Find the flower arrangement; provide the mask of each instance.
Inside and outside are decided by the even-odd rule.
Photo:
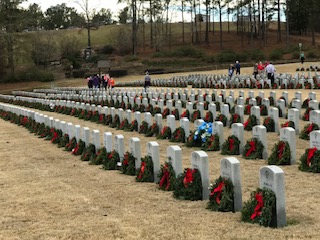
[[[234,187],[232,181],[228,178],[224,178],[220,176],[216,179],[214,183],[210,184],[209,191],[210,189],[209,201],[207,205],[207,209],[214,211],[228,212],[230,211],[234,212]]]
[[[290,165],[291,156],[290,147],[287,141],[279,141],[279,142],[275,144],[272,150],[272,152],[268,159],[268,164],[271,165]]]
[[[113,150],[113,151],[109,153],[106,159],[103,159],[102,164],[103,165],[103,169],[108,170],[115,170],[117,166],[117,163],[120,162],[120,157],[117,151]]]
[[[251,193],[251,196],[249,200],[245,203],[243,208],[241,212],[241,217],[242,221],[252,223],[257,223],[261,225],[262,226],[268,227],[272,227],[271,222],[274,216],[273,213],[275,211],[276,205],[276,197],[273,191],[269,189],[265,188],[262,189],[258,188],[257,190]]]
[[[94,145],[90,143],[88,146],[89,147],[86,147],[81,156],[81,160],[84,161],[88,161],[92,158],[95,158],[96,154],[96,150]]]
[[[159,187],[161,190],[168,191],[173,191],[176,183],[176,175],[170,160],[169,158],[164,165],[161,165],[161,169],[158,175],[159,179],[160,179],[159,183]]]
[[[257,125],[257,119],[255,115],[250,115],[246,122],[242,125],[244,125],[244,130],[249,131],[251,131],[253,127]]]
[[[217,121],[221,121],[223,124],[223,126],[226,126],[227,124],[228,119],[227,118],[224,114],[219,114],[216,118],[215,120]]]
[[[164,126],[160,132],[157,137],[159,139],[170,139],[172,134],[171,132],[171,128],[168,126]]]
[[[124,154],[124,158],[121,165],[121,170],[123,174],[134,176],[136,175],[136,171],[135,164],[136,159],[131,152],[127,152]]]
[[[235,113],[236,114],[232,114],[230,117],[229,124],[230,129],[232,125],[234,123],[241,123],[241,120],[240,115]]]
[[[198,200],[202,200],[202,184],[200,172],[196,169],[194,169],[186,168],[183,173],[178,176],[177,179],[173,194],[174,197],[178,199],[195,201]]]
[[[299,170],[308,172],[319,173],[320,171],[320,151],[315,147],[313,148],[306,149],[305,153],[301,156],[300,161]]]
[[[300,139],[309,140],[310,138],[309,136],[311,132],[315,130],[319,130],[319,126],[318,125],[314,123],[309,123],[311,124],[307,124],[303,129],[301,132],[299,137]]]
[[[145,156],[145,157],[141,159],[141,165],[137,172],[136,179],[137,182],[154,182],[153,164],[153,162],[151,156]]]
[[[244,149],[242,155],[245,159],[262,159],[262,155],[264,148],[264,146],[260,140],[256,138],[253,138],[249,140],[244,147]]]
[[[240,153],[240,140],[234,135],[230,135],[227,140],[222,144],[221,153],[223,155],[239,155]]]

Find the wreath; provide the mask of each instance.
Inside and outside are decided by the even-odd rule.
[[[213,134],[209,137],[207,137],[205,142],[203,143],[202,144],[202,149],[205,151],[219,151],[220,149],[220,144],[219,135],[217,134]]]
[[[170,110],[167,108],[165,108],[162,113],[162,118],[165,119],[166,119],[167,116],[170,115]]]
[[[140,104],[139,108],[136,110],[134,111],[140,111],[141,113],[145,112],[145,108],[146,108],[144,104]]]
[[[208,123],[209,122],[213,122],[214,121],[213,117],[213,113],[210,111],[206,112],[206,113],[204,121]]]
[[[300,139],[309,140],[310,138],[310,136],[309,136],[311,132],[315,130],[319,130],[319,126],[318,125],[314,123],[312,123],[305,125],[305,126],[301,132],[299,137]]]
[[[128,119],[124,119],[119,125],[120,126],[116,129],[123,130],[125,129],[128,128],[129,124]]]
[[[153,110],[152,116],[153,115],[154,116],[156,114],[161,113],[161,111],[160,107],[156,106]]]
[[[159,187],[161,190],[168,191],[173,191],[176,183],[176,175],[172,165],[170,162],[170,158],[164,165],[161,165],[161,169],[158,175],[159,179],[160,179],[159,183]]]
[[[96,154],[96,150],[95,145],[94,145],[90,143],[88,146],[89,147],[86,147],[81,156],[81,160],[85,161],[89,161],[91,158],[95,158]]]
[[[153,162],[151,156],[145,156],[145,157],[141,159],[141,165],[137,172],[136,179],[137,182],[154,182],[153,164]]]
[[[105,123],[106,119],[106,115],[104,114],[100,114],[99,117],[98,123],[101,124]]]
[[[291,127],[295,129],[295,125],[293,121],[288,121],[286,122],[282,124],[281,123],[281,128]]]
[[[86,111],[84,116],[83,119],[87,121],[90,120],[93,112],[90,110],[91,111]]]
[[[138,124],[137,120],[133,120],[129,126],[128,125],[127,130],[133,132],[134,131],[138,131]]]
[[[171,132],[171,128],[167,126],[165,126],[160,132],[157,137],[159,139],[170,139],[172,134]]]
[[[122,162],[121,169],[122,173],[128,175],[135,176],[136,172],[135,163],[136,159],[131,152],[127,152],[124,154],[124,158]]]
[[[143,121],[140,126],[139,131],[140,134],[146,134],[148,130],[149,126],[148,128],[148,123],[145,121]]]
[[[68,134],[64,134],[59,140],[58,145],[59,148],[64,147],[69,143],[70,139],[69,140],[69,136]]]
[[[75,155],[82,155],[83,152],[85,148],[85,142],[80,139],[78,143],[77,144],[73,150],[72,148],[72,154]]]
[[[250,115],[246,122],[242,125],[244,125],[244,130],[249,131],[251,131],[253,127],[257,125],[257,119],[255,115]]]
[[[260,96],[256,96],[256,99],[255,97],[257,105],[260,106],[262,101],[262,98]]]
[[[294,88],[297,89],[302,89],[303,87],[301,83],[297,83],[296,87]]]
[[[174,189],[173,196],[178,199],[195,201],[198,200],[202,200],[202,184],[200,172],[196,169],[193,169],[187,168],[177,178],[176,184]]]
[[[248,96],[245,100],[245,104],[248,105],[249,103],[250,98]]]
[[[120,157],[117,151],[114,150],[112,151],[108,154],[107,158],[103,159],[102,166],[103,164],[103,169],[108,170],[115,170],[117,166],[117,163],[120,162]]]
[[[112,116],[113,115],[109,114],[106,116],[105,123],[107,125],[113,124],[112,123]]]
[[[90,160],[89,164],[92,165],[101,165],[106,158],[107,158],[108,154],[105,147],[101,147],[97,152],[96,156],[94,158],[90,158]]]
[[[251,195],[250,199],[246,202],[245,203],[243,208],[241,212],[241,217],[242,221],[252,223],[258,223],[262,226],[269,227],[271,227],[271,222],[274,216],[273,213],[275,212],[276,204],[276,197],[273,191],[267,188],[257,188],[257,190],[251,193]]]
[[[210,189],[209,201],[207,205],[207,209],[214,211],[228,212],[230,211],[234,212],[234,187],[232,181],[228,178],[224,178],[220,176],[217,178],[213,184],[210,184],[209,191]]]
[[[59,130],[56,130],[54,129],[53,135],[51,139],[51,142],[55,144],[59,143],[60,141],[61,136],[62,138],[62,132],[59,128]]]
[[[226,126],[227,124],[227,120],[228,120],[226,116],[223,114],[219,114],[216,118],[215,120],[217,121],[221,121],[223,124],[223,126]]]
[[[146,137],[152,137],[154,135],[158,135],[159,133],[159,125],[158,127],[157,123],[152,123],[154,124],[150,126],[145,134]]]
[[[170,142],[180,142],[184,143],[185,141],[185,133],[184,128],[180,127],[176,129],[171,135]]]
[[[319,173],[320,171],[320,151],[315,147],[313,148],[306,149],[305,153],[301,156],[299,170],[308,172]]]
[[[308,98],[304,100],[302,104],[301,108],[308,108],[310,100],[309,98]]]
[[[111,128],[118,128],[120,124],[120,118],[118,114],[117,113],[114,117],[113,121],[110,125]]]
[[[263,116],[267,116],[268,114],[268,108],[264,105],[260,105],[260,115]]]
[[[267,117],[264,119],[263,126],[267,127],[266,128],[267,132],[275,132],[275,124],[274,120],[270,117]]]
[[[290,165],[291,155],[290,147],[287,141],[279,141],[279,142],[275,144],[272,150],[272,152],[268,159],[268,164],[271,165]]]
[[[251,109],[252,106],[254,106],[249,104],[245,106],[244,110],[244,114],[246,115],[250,115]]]
[[[43,124],[42,132],[40,131],[38,131],[38,135],[41,135],[38,137],[43,138],[47,137],[47,136],[50,132],[50,127],[49,126],[45,126],[44,128],[44,125]],[[20,120],[19,123],[17,124],[20,124]]]
[[[148,104],[148,105],[145,110],[145,112],[148,112],[153,113],[153,105],[152,104]]]
[[[221,150],[221,154],[224,155],[238,155],[240,154],[240,150],[239,145],[240,147],[240,140],[234,135],[230,135],[227,140],[222,144]]]
[[[191,122],[195,122],[197,119],[201,119],[201,115],[199,110],[195,110],[191,115]]]
[[[178,109],[174,109],[172,112],[172,116],[173,114],[175,116],[175,120],[179,120],[180,119],[179,110]]]
[[[181,118],[185,117],[189,119],[190,117],[190,115],[189,110],[185,110],[181,115]]]
[[[315,109],[311,108],[308,107],[302,117],[302,120],[307,121],[309,121],[310,117],[310,111]]]
[[[215,102],[216,107],[216,111],[220,111],[220,102]]]
[[[243,154],[242,154],[245,159],[262,159],[262,155],[264,148],[264,146],[260,140],[256,138],[252,138],[251,140],[247,141],[246,145],[244,147]]]
[[[231,129],[232,125],[232,124],[237,123],[241,123],[241,119],[239,114],[235,113],[236,114],[232,114],[230,117],[229,124],[230,122],[229,126]]]
[[[270,105],[270,106],[274,106],[274,99],[271,95],[268,99],[269,99]]]
[[[94,111],[92,114],[90,121],[94,122],[98,122],[100,118],[100,113],[99,115],[98,111]]]

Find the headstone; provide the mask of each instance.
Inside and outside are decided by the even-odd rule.
[[[288,92],[284,91],[286,92],[282,92],[282,96],[285,100],[285,106],[289,105],[288,104]]]
[[[69,122],[68,124],[67,122],[67,126],[66,133],[68,134],[70,141],[74,136],[74,125],[73,124]]]
[[[195,129],[199,129],[197,128],[202,125],[204,122],[205,121],[201,119],[197,119],[194,123],[194,124]]]
[[[154,118],[156,123],[161,131],[162,127],[162,114],[155,114]]]
[[[220,148],[224,142],[224,136],[223,123],[220,121],[215,121],[214,123],[213,121],[212,128],[213,131],[212,132],[213,134],[217,134],[219,137],[219,142]]]
[[[213,117],[213,119],[216,119],[217,115],[216,110],[216,104],[212,103],[210,103],[208,107],[208,110],[212,113]]]
[[[267,130],[265,126],[261,125],[258,125],[253,127],[252,132],[253,138],[257,138],[263,144],[264,148],[262,154],[262,158],[264,159],[268,159],[268,154],[267,149],[268,151],[267,142]]]
[[[318,125],[320,128],[320,110],[313,110],[311,111],[310,112],[310,122],[314,123]]]
[[[269,109],[270,105],[270,100],[267,98],[263,98],[262,101],[262,105],[266,106],[267,109]]]
[[[134,119],[137,120],[138,128],[139,129],[140,129],[141,121],[142,123],[141,117],[141,113],[139,111],[135,111],[137,112],[134,112]]]
[[[250,98],[249,101],[249,105],[256,106],[257,106],[257,102],[255,98]]]
[[[249,92],[248,90],[248,97],[251,98],[249,99],[254,98],[254,93],[251,89]]]
[[[302,99],[302,94],[299,90],[298,92],[295,92],[294,97],[296,99],[301,101]]]
[[[276,92],[275,91],[271,91],[270,94],[270,98],[271,96],[274,100],[275,102],[276,98]]]
[[[274,120],[275,126],[275,132],[279,133],[279,112],[278,108],[272,107],[270,107],[268,111],[268,114],[270,118]]]
[[[138,169],[141,165],[141,150],[140,139],[136,137],[131,137],[129,141],[129,145],[130,151],[135,158],[135,168]]]
[[[276,104],[280,109],[282,112],[282,117],[285,117],[286,112],[285,101],[282,99],[278,99],[276,103]]]
[[[186,105],[186,109],[189,111],[190,115],[193,111],[193,103],[191,102],[187,102]]]
[[[231,127],[232,127],[232,135],[234,135],[238,138],[240,142],[239,147],[240,153],[244,152],[243,151],[244,145],[244,128],[243,124],[239,123],[233,123]]]
[[[173,133],[176,129],[175,116],[173,115],[168,115],[167,118],[167,126],[171,129],[171,133]]]
[[[295,108],[299,110],[299,114],[300,116],[301,106],[301,101],[297,99],[293,99],[295,100],[292,100],[292,108]]]
[[[124,156],[125,151],[124,144],[124,136],[120,134],[119,135],[115,135],[114,144],[114,150],[119,154],[120,160],[122,163]]]
[[[171,146],[167,147],[167,156],[175,172],[176,176],[176,177],[180,174],[182,173],[182,150],[179,146],[175,145],[173,146]]]
[[[124,120],[124,111],[121,107],[120,109],[119,107],[118,112],[120,123]]]
[[[93,130],[92,133],[92,142],[95,147],[96,151],[97,153],[98,151],[98,150],[101,146],[100,135],[100,131],[98,130]]]
[[[151,157],[152,159],[153,165],[154,181],[155,183],[159,182],[159,176],[158,176],[160,169],[160,158],[159,145],[157,142],[153,141],[147,143],[147,155]]]
[[[314,110],[319,110],[319,102],[316,100],[310,100],[308,104],[309,108],[312,108]]]
[[[150,112],[145,112],[144,115],[144,121],[147,122],[149,127],[152,125],[152,116]]]
[[[180,120],[180,125],[184,130],[186,139],[189,137],[190,133],[190,122],[187,118],[183,118],[181,119]]]
[[[244,121],[244,109],[243,105],[236,105],[235,108],[235,113],[239,115],[240,117],[241,123],[245,122]]]
[[[227,157],[220,160],[220,173],[221,177],[230,179],[234,187],[234,209],[236,213],[242,209],[242,198],[241,181],[240,166],[240,162],[234,157]]]
[[[310,140],[309,145],[310,143],[310,148],[314,148],[315,146],[319,151],[320,149],[320,130],[314,130],[316,131],[312,131],[310,134]]]
[[[197,105],[197,111],[198,109],[200,113],[200,117],[203,118],[204,116],[204,103],[202,102],[198,102]]]
[[[103,136],[104,146],[105,147],[107,152],[112,152],[113,148],[112,141],[112,133],[110,132],[104,132]]]
[[[295,164],[296,160],[296,134],[294,129],[290,127],[285,127],[287,128],[281,128],[280,131],[280,141],[284,141],[288,142],[288,143],[290,147],[291,156],[290,163],[291,165]]]
[[[90,143],[90,129],[87,127],[83,127],[82,130],[82,141],[86,142],[85,143],[85,145],[87,148]]]
[[[316,100],[316,93],[314,92],[309,92],[308,97],[310,100]]]
[[[284,173],[282,169],[280,167],[272,165],[273,166],[265,166],[260,168],[260,188],[266,188],[271,189],[274,193],[276,197],[276,213],[275,220],[270,222],[273,227],[283,227],[287,225],[286,218],[286,213],[285,194],[285,190]]]
[[[242,97],[238,97],[237,100],[237,105],[245,106],[244,105],[244,98]]]
[[[126,117],[125,117],[128,121],[129,125],[132,121],[132,116],[131,118],[132,114],[132,111],[129,109],[125,111],[126,115]]]
[[[203,200],[208,200],[209,198],[209,180],[210,182],[209,175],[209,171],[208,156],[206,152],[202,151],[193,151],[191,155],[191,160],[192,168],[194,169],[198,169],[198,172],[199,170],[201,176],[202,186]]]
[[[294,124],[295,129],[296,133],[297,136],[299,133],[299,123],[300,115],[299,110],[295,108],[290,108],[292,109],[288,109],[288,121],[292,121]]]
[[[257,120],[257,124],[259,125],[260,123],[260,107],[258,106],[252,106],[250,109],[250,115],[256,116]]]
[[[77,144],[81,138],[81,126],[79,125],[75,125],[74,128],[74,135],[77,141]]]

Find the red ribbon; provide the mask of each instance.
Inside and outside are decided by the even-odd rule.
[[[216,199],[215,199],[218,205],[220,205],[221,200],[221,196],[222,190],[223,189],[225,185],[224,181],[220,182],[218,186],[210,193],[210,196],[213,196],[216,192],[217,194]]]
[[[177,130],[175,139],[178,140],[180,138],[181,130]]]
[[[289,127],[289,122],[285,122],[282,126],[282,128]]]
[[[72,154],[77,154],[77,153],[79,149],[79,142],[73,150],[72,149]]]
[[[256,192],[255,198],[257,201],[257,203],[255,207],[254,212],[251,216],[251,220],[254,220],[256,217],[261,215],[262,213],[262,209],[264,206],[263,197],[261,192],[257,193]]]
[[[127,154],[124,155],[123,165],[128,165],[129,164],[128,159],[129,159],[129,155]]]
[[[205,118],[206,122],[208,122],[210,117],[210,112],[207,112]]]
[[[284,142],[280,142],[278,145],[278,158],[281,159],[282,157],[285,146],[285,143]]]
[[[308,150],[307,163],[308,167],[311,167],[311,160],[317,150],[317,148],[315,147],[313,148]]]
[[[186,117],[187,113],[187,111],[186,111],[182,113],[181,117]]]
[[[244,128],[246,128],[247,127],[249,123],[249,118],[244,124]]]
[[[249,143],[250,147],[248,151],[247,151],[245,155],[247,156],[245,157],[249,157],[250,156],[252,152],[256,151],[256,146],[255,141],[250,141]]]
[[[166,126],[162,129],[161,133],[162,137],[164,135],[168,127]]]
[[[141,166],[140,171],[138,177],[138,179],[142,179],[143,175],[145,170],[146,164],[145,162],[141,162]]]
[[[56,132],[54,132],[53,137],[51,140],[51,142],[54,142],[58,137],[58,133]]]
[[[250,114],[251,106],[252,105],[247,105],[246,107],[246,111],[249,115]]]
[[[266,117],[265,124],[269,124],[271,118],[269,116],[267,119]]]
[[[164,184],[166,184],[166,188],[164,189],[168,190],[170,186],[170,173],[167,165],[165,165],[163,169],[163,175],[159,183],[159,186],[162,187],[163,187]]]
[[[233,122],[236,123],[238,118],[239,118],[239,115],[238,114],[234,114],[233,118]]]
[[[188,168],[187,170],[183,181],[185,188],[188,188],[189,183],[192,183],[193,179],[193,173],[195,173],[195,170],[192,170]]]
[[[234,139],[230,138],[229,141],[229,150],[231,150],[231,152],[234,148],[234,141],[235,143]]]
[[[100,123],[103,119],[103,114],[100,114],[99,117],[99,118]]]
[[[311,123],[306,130],[306,133],[309,134],[313,129],[313,123]]]

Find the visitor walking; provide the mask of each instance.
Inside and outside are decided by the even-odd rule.
[[[115,86],[115,81],[113,77],[110,77],[109,84],[109,88],[113,89]]]
[[[146,92],[146,89],[150,87],[151,85],[151,78],[148,71],[146,71],[146,74],[144,80],[144,86]]]
[[[239,62],[240,61],[236,61],[235,67],[236,73],[236,75],[240,75],[240,70],[241,66]]]
[[[234,68],[233,64],[230,64],[229,68],[228,69],[228,76],[231,78],[232,77],[234,72]]]
[[[304,64],[305,58],[305,57],[303,50],[300,54],[300,58],[301,64]]]
[[[253,72],[254,78],[255,79],[256,79],[259,72],[258,71],[258,63],[255,63]]]
[[[273,64],[272,63],[271,61],[266,67],[265,69],[268,79],[272,80],[271,81],[271,85],[273,88],[275,79],[274,77],[274,74],[276,70]]]

